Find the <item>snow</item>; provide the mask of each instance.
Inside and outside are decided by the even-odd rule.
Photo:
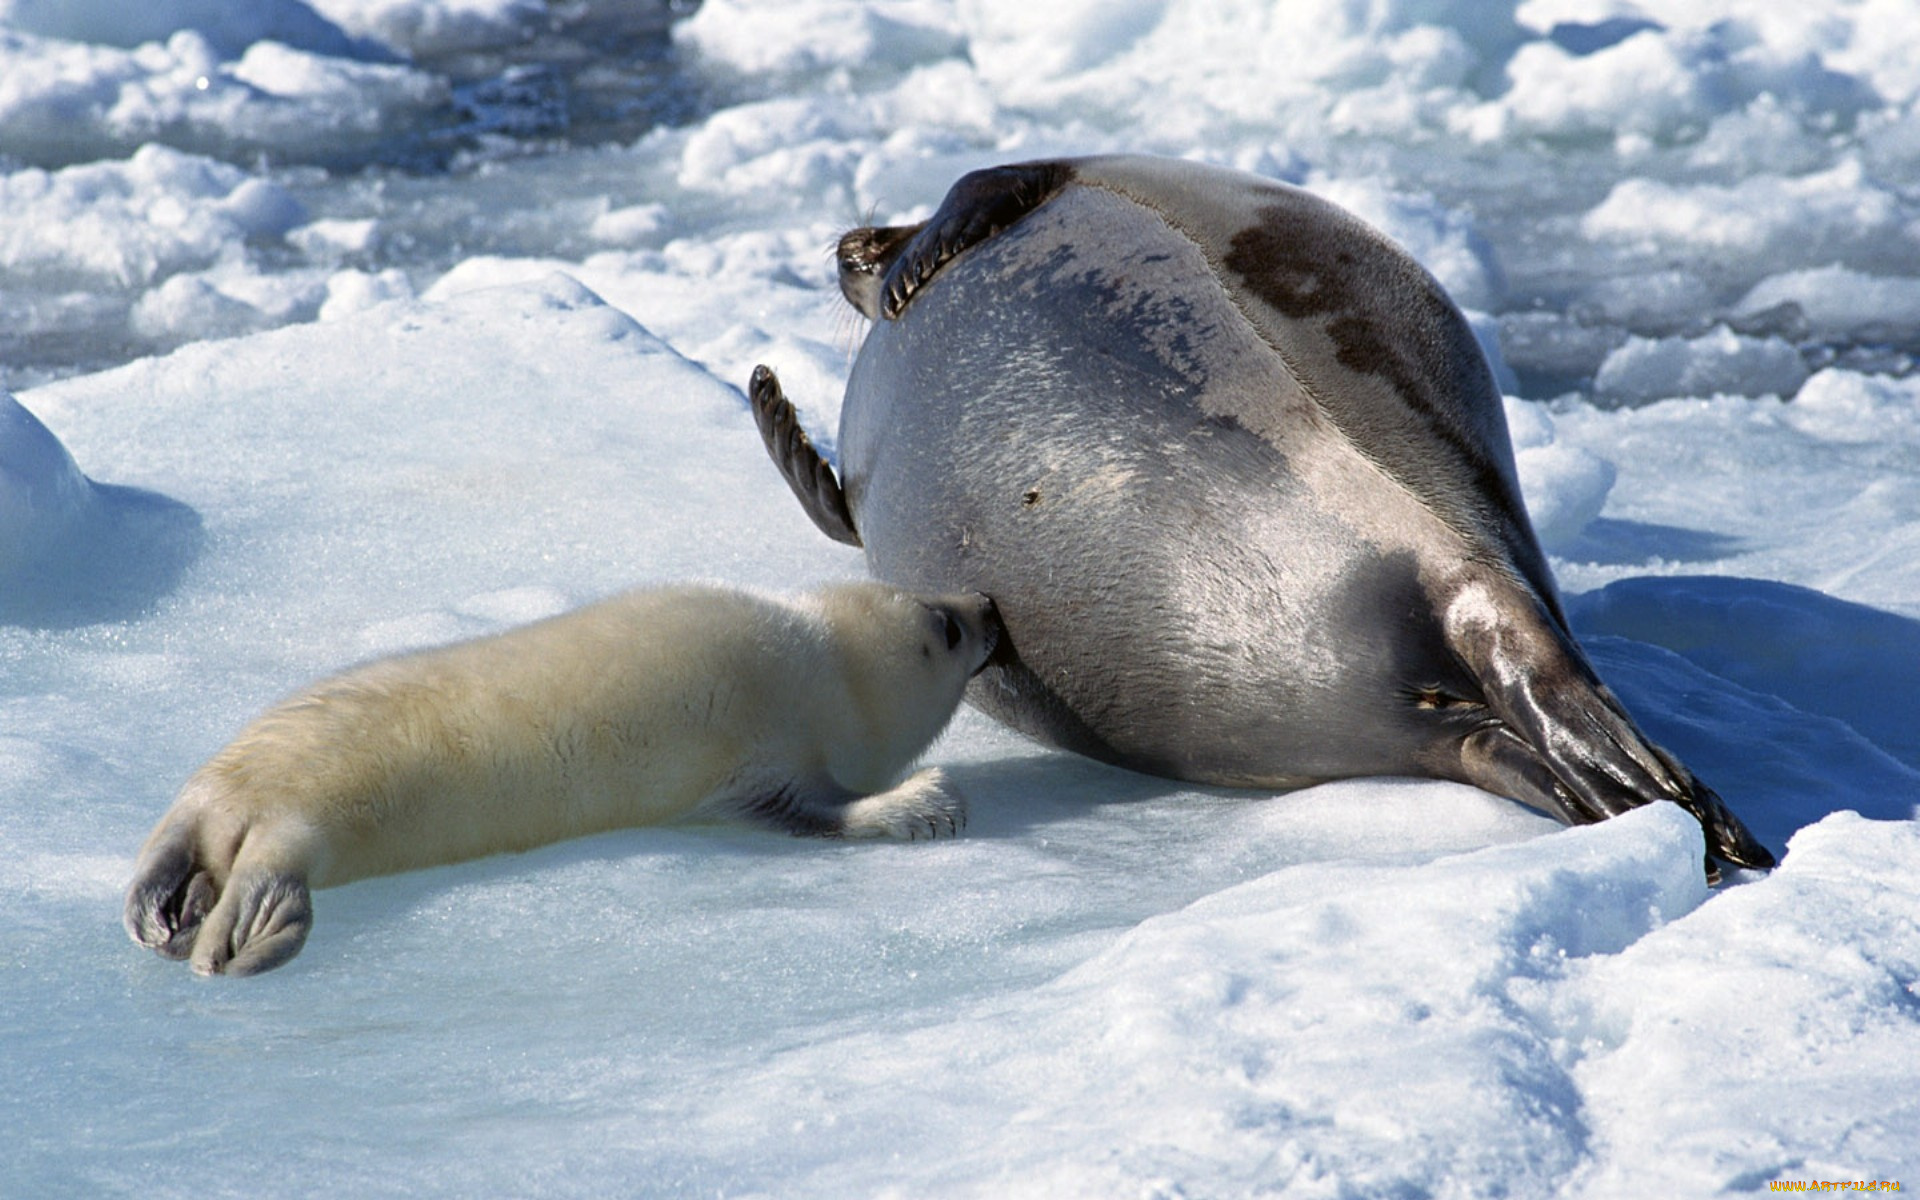
[[[1914,205],[1894,188],[1874,181],[1857,159],[1847,159],[1828,170],[1788,178],[1761,174],[1749,176],[1736,185],[1668,183],[1637,178],[1622,181],[1582,220],[1583,229],[1590,237],[1687,257],[1735,254],[1757,256],[1773,267],[1789,264],[1826,265],[1834,261],[1912,261],[1920,244]]]
[[[1751,1194],[1778,1180],[1904,1180],[1920,1162],[1920,374],[1920,24],[1906,0],[1784,6],[1749,0],[1300,3],[711,0],[691,14],[645,0],[277,0],[273,3],[0,0],[0,783],[2,1195],[1570,1196]],[[1575,830],[1473,789],[1424,780],[1354,780],[1278,795],[1189,788],[1041,750],[967,710],[932,751],[973,805],[965,838],[912,845],[824,845],[717,826],[638,830],[322,892],[303,956],[255,981],[204,981],[129,944],[117,916],[135,851],[183,778],[255,712],[308,679],[369,656],[505,628],[640,582],[706,578],[785,591],[862,573],[860,556],[817,535],[766,461],[739,389],[767,361],[827,442],[860,329],[833,287],[829,247],[847,225],[924,217],[959,172],[999,160],[1126,149],[1192,156],[1313,186],[1399,238],[1462,300],[1504,386],[1521,480],[1584,644],[1629,708],[1745,817],[1782,865],[1706,889],[1697,828],[1666,807]]]
[[[1788,303],[1797,307],[1801,317],[1820,333],[1835,337],[1898,328],[1920,305],[1920,282],[1911,277],[1886,276],[1832,265],[1770,275],[1755,285],[1737,305],[1741,313],[1754,316]]]
[[[1539,405],[1510,400],[1506,407],[1516,466],[1537,536],[1550,553],[1558,551],[1582,535],[1602,511],[1618,474],[1612,462],[1589,450],[1557,440],[1551,416]]]
[[[152,0],[131,10],[111,0],[0,0],[0,26],[49,38],[133,49],[149,42],[162,42],[181,30],[192,30],[231,53],[243,52],[251,45],[270,42],[334,54],[351,53],[352,45],[338,28],[302,0],[262,0],[242,6],[215,0]]]
[[[1630,338],[1608,354],[1595,374],[1594,389],[1601,397],[1636,404],[1669,397],[1727,393],[1749,395],[1791,395],[1806,381],[1809,371],[1796,347],[1779,336],[1753,337],[1740,335],[1723,325],[1699,337]]]
[[[544,7],[535,0],[316,0],[312,8],[351,34],[375,39],[396,51],[417,56],[430,56],[491,48],[528,37],[545,23]]]

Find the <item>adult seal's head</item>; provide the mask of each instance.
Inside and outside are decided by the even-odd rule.
[[[817,453],[769,370],[756,370],[750,396],[771,454],[819,528],[863,547],[877,577],[918,591],[981,591],[996,599],[1009,637],[968,694],[977,707],[1042,740],[1141,770],[1200,782],[1277,787],[1357,775],[1421,775],[1464,780],[1580,823],[1668,799],[1699,817],[1713,858],[1758,867],[1774,861],[1715,794],[1641,734],[1575,645],[1518,489],[1500,397],[1471,330],[1434,278],[1383,236],[1327,201],[1274,181],[1181,161],[1115,157],[1027,163],[968,174],[922,226],[853,230],[840,241],[841,289],[874,322],[853,369],[841,417],[838,475]]]

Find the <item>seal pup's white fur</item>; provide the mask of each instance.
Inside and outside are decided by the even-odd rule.
[[[935,768],[895,782],[946,724],[996,641],[997,619],[985,596],[924,597],[865,582],[788,599],[705,585],[635,591],[500,635],[375,661],[318,683],[265,712],[192,776],[144,845],[127,898],[124,923],[134,940],[205,974],[252,974],[280,965],[298,953],[312,925],[309,889],[691,815],[745,819],[810,836],[933,837],[962,827],[965,807]]]

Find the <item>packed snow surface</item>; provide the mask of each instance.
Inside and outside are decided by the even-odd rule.
[[[1729,1195],[1812,1181],[1920,1180],[1920,129],[1920,12],[1907,0],[1776,5],[1765,0],[1033,4],[1032,0],[588,0],[560,7],[513,0],[0,0],[0,835],[2,1196],[490,1195],[1215,1197]],[[1364,779],[1273,795],[1183,787],[1040,749],[967,710],[931,752],[972,800],[965,837],[923,844],[824,844],[717,826],[638,830],[322,892],[302,957],[253,981],[203,980],[128,943],[118,913],[136,849],[185,776],[260,708],[315,676],[374,655],[510,627],[640,582],[701,578],[785,590],[861,574],[860,557],[814,532],[764,458],[740,391],[755,362],[777,366],[810,427],[830,441],[859,326],[833,288],[828,248],[847,225],[923,217],[962,171],[1001,160],[1123,150],[1190,156],[1308,185],[1379,225],[1428,265],[1468,311],[1502,381],[1522,484],[1590,656],[1650,732],[1720,791],[1783,861],[1709,891],[1696,826],[1667,805],[1575,830],[1469,787]]]

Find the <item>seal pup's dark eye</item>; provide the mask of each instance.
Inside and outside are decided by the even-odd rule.
[[[924,606],[931,620],[931,629],[936,639],[944,639],[946,650],[951,653],[960,648],[966,638],[966,627],[952,608],[944,604],[925,602]],[[923,645],[923,654],[931,655],[931,648]]]

